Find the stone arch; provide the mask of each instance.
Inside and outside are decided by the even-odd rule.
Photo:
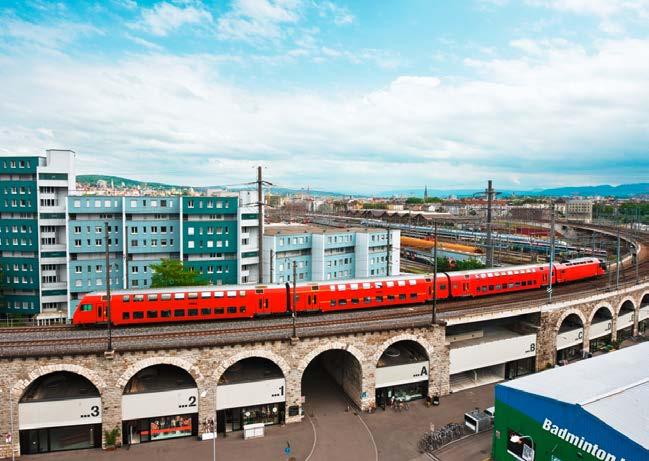
[[[619,315],[621,311],[623,305],[628,301],[632,304],[632,309],[635,313],[637,310],[637,308],[635,300],[630,296],[626,296],[628,297],[623,298],[619,304],[616,311],[616,314]]]
[[[279,367],[285,378],[288,378],[290,368],[285,359],[278,355],[267,350],[257,349],[250,351],[246,351],[240,352],[231,356],[227,359],[221,362],[217,367],[213,375],[215,383],[218,383],[223,373],[231,366],[237,362],[244,359],[256,357],[263,358],[269,360]]]
[[[582,326],[585,328],[587,324],[586,318],[581,310],[575,308],[565,310],[559,318],[557,322],[554,327],[555,334],[558,333],[565,319],[572,314],[574,314],[578,316],[582,322]]]
[[[646,291],[643,291],[639,298],[638,306],[642,306],[642,302],[645,297],[645,296],[649,296],[649,290],[644,290]]]
[[[401,334],[390,338],[384,341],[377,349],[375,353],[372,358],[372,362],[375,366],[377,364],[381,356],[389,346],[398,342],[403,341],[412,341],[418,343],[426,351],[429,360],[433,350],[431,346],[425,338],[411,334]]]
[[[611,319],[615,317],[615,313],[613,308],[611,304],[607,302],[603,302],[595,305],[595,306],[591,311],[589,314],[588,320],[588,324],[589,326],[592,322],[596,313],[602,308],[606,308],[609,312],[611,316]]]
[[[362,370],[365,363],[365,359],[361,351],[352,345],[341,342],[333,342],[328,344],[317,347],[307,354],[300,362],[297,369],[299,377],[302,377],[308,365],[320,354],[329,350],[343,350],[348,352],[355,357]]]
[[[183,359],[178,357],[151,357],[139,361],[129,367],[120,377],[117,382],[117,387],[123,389],[133,376],[142,370],[148,367],[158,365],[171,365],[183,369],[191,375],[198,386],[204,381],[204,378],[198,367]]]
[[[98,390],[101,396],[103,390],[107,387],[106,382],[94,371],[82,366],[73,364],[57,364],[55,365],[48,365],[36,367],[36,368],[29,372],[27,379],[18,380],[11,389],[12,396],[16,397],[16,402],[22,395],[28,386],[38,378],[45,375],[61,371],[67,371],[82,376],[90,381]]]

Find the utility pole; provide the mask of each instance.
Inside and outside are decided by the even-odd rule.
[[[271,249],[270,252],[270,258],[269,262],[270,266],[269,283],[272,284],[273,284],[274,280],[274,250]]]
[[[292,322],[293,332],[292,339],[297,339],[296,328],[296,315],[297,293],[296,289],[297,269],[297,261],[293,261],[293,292],[292,315]]]
[[[548,304],[551,304],[552,300],[552,290],[553,292],[552,283],[553,271],[555,248],[555,205],[554,200],[551,205],[551,227],[550,232],[551,232],[549,267],[549,276],[547,292],[548,292]]]
[[[434,260],[433,283],[433,294],[432,317],[432,325],[435,325],[436,321],[437,299],[437,249],[438,245],[437,243],[438,239],[437,232],[437,220],[434,223],[434,249],[433,256]]]
[[[616,217],[617,234],[616,255],[616,289],[619,288],[620,276],[620,257],[621,245],[620,230],[619,209],[620,208],[616,207],[615,217]]]
[[[488,180],[488,186],[486,190],[487,202],[487,226],[486,230],[487,234],[486,236],[487,252],[486,254],[487,266],[489,268],[493,267],[493,254],[492,229],[492,204],[494,195],[494,191],[492,185],[492,180]]]
[[[128,253],[128,245],[129,239],[128,226],[126,226],[126,237],[124,243],[124,269],[125,271],[126,289],[129,289],[129,274]]]
[[[107,326],[108,337],[107,352],[112,352],[112,336],[111,301],[111,295],[110,290],[111,286],[110,271],[109,244],[109,225],[107,221],[105,223],[105,262],[106,284],[106,304]]]
[[[261,164],[257,169],[257,180],[258,222],[258,249],[259,273],[261,274],[263,271],[263,226],[264,222],[263,197],[263,191],[262,168]]]
[[[391,275],[390,271],[391,265],[391,231],[390,226],[388,223],[387,232],[387,256],[386,260],[387,264],[386,271],[386,275],[389,276]]]

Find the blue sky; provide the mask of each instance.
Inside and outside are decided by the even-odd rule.
[[[476,0],[456,1],[226,0],[55,2],[25,0],[1,3],[0,14],[0,155],[39,153],[50,147],[70,148],[78,152],[78,173],[99,173],[186,184],[231,184],[253,180],[253,166],[262,162],[270,180],[281,186],[364,192],[424,187],[447,188],[481,187],[490,178],[502,189],[523,189],[567,185],[649,181],[649,0]]]

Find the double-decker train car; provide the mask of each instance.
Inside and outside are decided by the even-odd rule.
[[[288,314],[293,310],[300,313],[316,312],[320,313],[421,304],[433,299],[433,274],[420,275],[406,275],[360,280],[347,280],[336,282],[298,283],[294,294],[291,285],[256,285],[183,287],[137,290],[115,290],[110,295],[110,322],[115,325],[128,325],[249,318]],[[550,275],[549,266],[538,264],[456,272],[440,272],[437,276],[436,298],[440,300],[477,297],[542,288],[549,284]],[[552,284],[560,284],[595,277],[606,273],[606,265],[596,258],[581,258],[563,263],[554,263],[552,273]],[[95,292],[82,297],[73,317],[73,325],[103,324],[108,321],[108,298],[105,292]]]

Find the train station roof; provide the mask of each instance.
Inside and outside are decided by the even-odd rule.
[[[561,367],[555,368],[504,383],[499,386],[533,394],[569,404],[577,405],[584,410],[649,450],[649,433],[646,429],[649,422],[649,401],[646,397],[649,393],[649,368],[646,361],[649,356],[649,342],[640,344]]]

